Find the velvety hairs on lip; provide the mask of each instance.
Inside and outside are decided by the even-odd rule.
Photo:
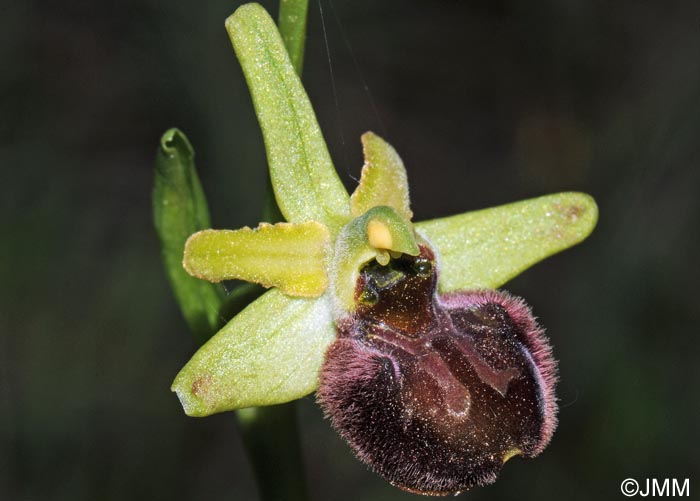
[[[513,456],[534,457],[547,446],[556,425],[556,363],[547,340],[524,301],[500,291],[469,291],[438,295],[435,254],[424,244],[418,257],[404,255],[383,266],[374,261],[362,268],[355,291],[356,311],[338,320],[338,339],[328,348],[316,397],[334,426],[360,459],[393,484],[412,493],[445,495],[493,482],[504,463]]]

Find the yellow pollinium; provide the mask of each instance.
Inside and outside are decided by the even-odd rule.
[[[379,220],[374,219],[369,221],[367,228],[367,235],[369,243],[373,248],[385,250],[392,249],[393,244],[393,240],[390,228],[387,224]]]

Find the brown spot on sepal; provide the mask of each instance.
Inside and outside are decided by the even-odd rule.
[[[461,292],[439,297],[436,292],[437,277],[434,254],[424,245],[418,258],[404,256],[383,266],[373,262],[362,270],[356,291],[357,311],[338,322],[339,336],[326,353],[317,398],[328,417],[359,458],[394,485],[417,494],[446,495],[493,482],[505,461],[517,450],[520,455],[532,458],[547,445],[556,424],[556,404],[553,390],[557,369],[546,340],[523,301],[498,291]]]
[[[208,392],[210,387],[212,383],[212,377],[208,374],[197,378],[193,382],[191,386],[191,390],[193,394],[199,397],[205,397]]]

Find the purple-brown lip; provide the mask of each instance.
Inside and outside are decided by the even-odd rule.
[[[424,494],[444,495],[493,482],[505,461],[514,455],[532,457],[544,450],[556,425],[556,363],[542,329],[538,327],[527,305],[520,299],[499,291],[468,291],[439,296],[436,291],[437,275],[434,253],[423,245],[419,257],[402,256],[383,267],[374,261],[362,269],[356,291],[357,311],[338,321],[338,338],[328,349],[321,374],[317,399],[338,432],[347,440],[357,456],[391,483],[407,491]]]

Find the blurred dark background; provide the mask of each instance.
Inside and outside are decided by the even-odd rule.
[[[596,196],[601,212],[599,226],[587,242],[542,263],[506,286],[528,300],[549,332],[560,367],[560,425],[549,448],[537,460],[511,460],[494,486],[472,490],[464,499],[621,499],[620,482],[626,478],[689,478],[692,496],[700,489],[698,458],[700,395],[699,333],[700,157],[700,5],[697,1],[485,0],[322,0],[333,72],[331,79],[317,0],[311,0],[304,80],[342,179],[351,190],[361,167],[360,133],[372,129],[394,144],[407,165],[417,221],[563,190],[580,190]],[[196,347],[168,289],[151,220],[152,163],[161,132],[179,126],[192,141],[216,228],[256,225],[262,207],[266,162],[261,138],[244,81],[222,23],[240,2],[237,1],[10,2],[0,9],[0,205],[0,500],[256,499],[256,487],[231,415],[187,419],[168,385]],[[388,500],[412,498],[368,472],[324,421],[311,396],[298,403],[308,480],[315,500]],[[276,17],[277,1],[262,2]]]

